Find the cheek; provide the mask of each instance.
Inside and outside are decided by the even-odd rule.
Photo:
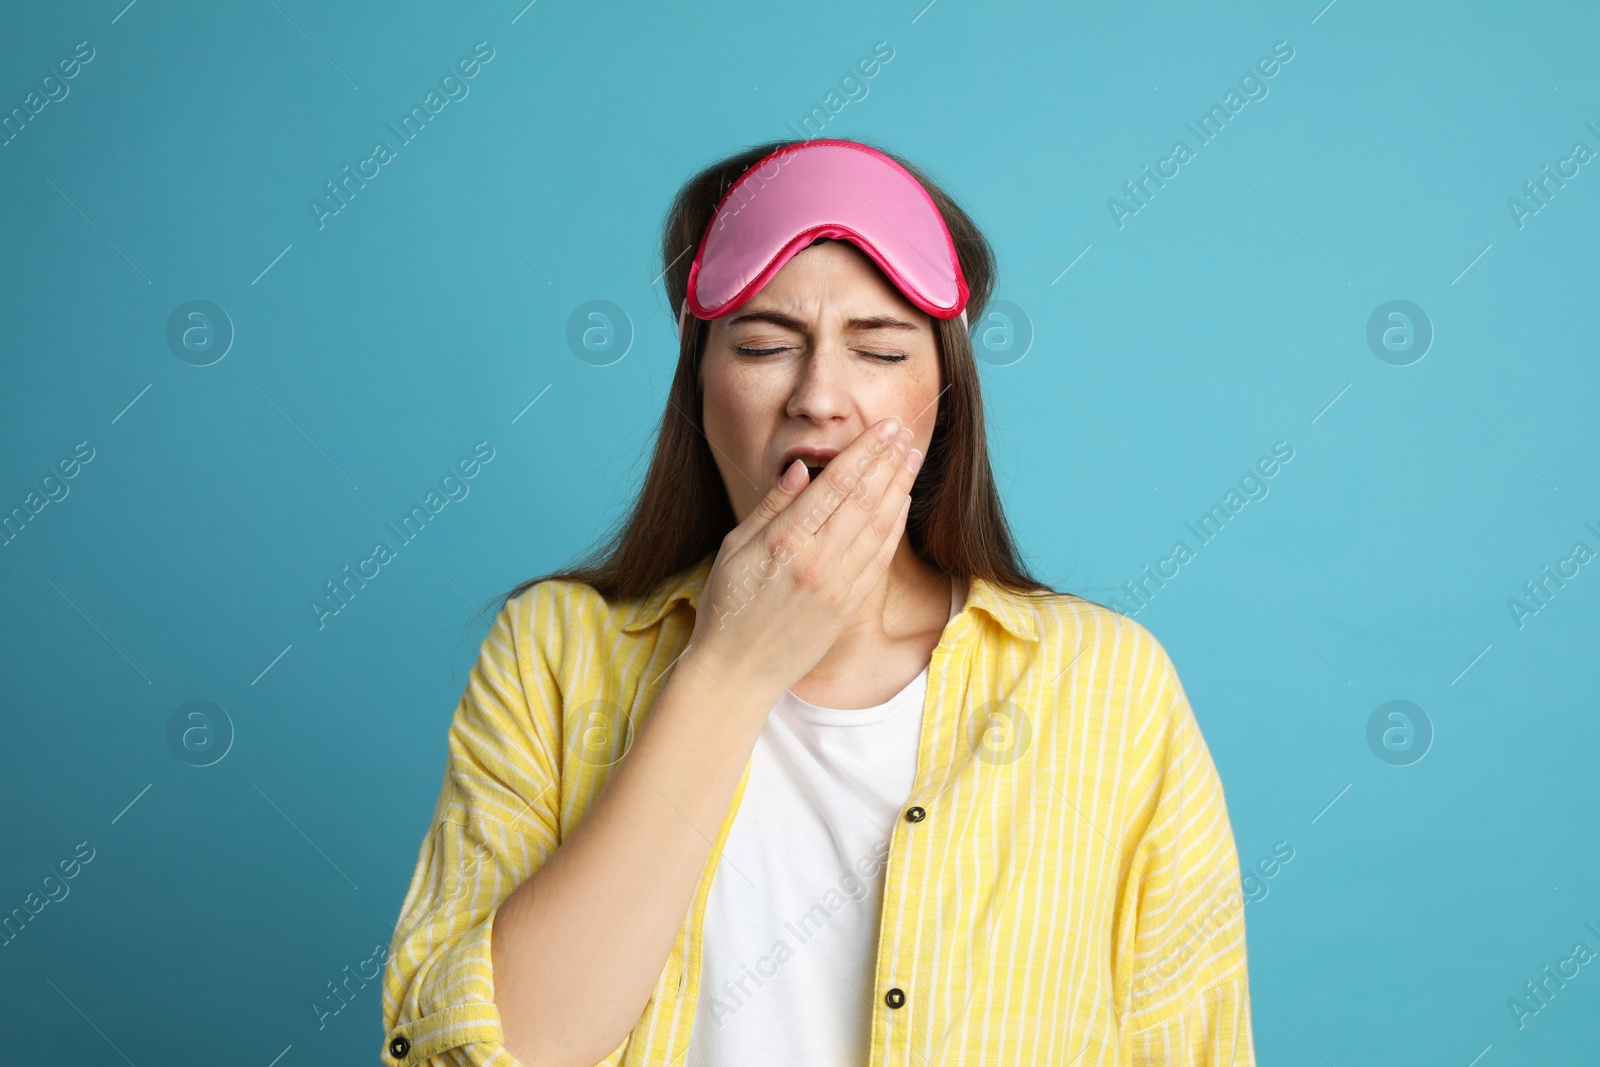
[[[940,373],[937,365],[924,365],[919,374],[907,376],[896,388],[889,407],[884,411],[892,410],[910,423],[916,435],[913,445],[926,454],[937,421],[940,404]]]
[[[759,456],[765,444],[763,416],[765,401],[759,382],[749,380],[726,362],[713,361],[703,366],[701,383],[702,419],[706,435],[713,446],[719,465],[731,458],[742,468]]]
[[[703,421],[707,435],[718,446],[731,445],[730,437],[736,435],[738,423],[739,393],[738,384],[723,366],[712,365],[702,368],[701,389]]]

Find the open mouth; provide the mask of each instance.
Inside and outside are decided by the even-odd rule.
[[[793,455],[785,462],[781,464],[774,477],[780,479],[797,459],[803,464],[807,472],[808,484],[815,482],[825,469],[832,456],[825,454],[803,454]]]

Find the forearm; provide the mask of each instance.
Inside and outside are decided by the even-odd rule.
[[[497,911],[492,942],[495,995],[508,1048],[529,1067],[589,1067],[611,1053],[635,1025],[651,995],[683,921],[773,697],[694,656],[681,658],[630,748],[578,826],[537,872],[514,890]]]

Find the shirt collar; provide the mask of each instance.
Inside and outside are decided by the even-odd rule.
[[[706,556],[698,564],[666,581],[652,594],[631,604],[626,612],[622,630],[631,633],[657,624],[680,599],[695,608],[714,560],[714,553]],[[1031,641],[1039,640],[1036,613],[1025,597],[978,576],[970,578],[970,592],[963,612],[975,608],[985,612],[1016,638]]]

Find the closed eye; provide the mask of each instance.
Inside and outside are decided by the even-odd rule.
[[[789,350],[789,346],[781,346],[763,349],[758,349],[746,346],[735,346],[735,350],[742,355],[751,356],[760,356],[769,355]],[[901,362],[909,358],[906,354],[881,353],[858,349],[856,350],[863,355],[886,362],[893,363]]]

